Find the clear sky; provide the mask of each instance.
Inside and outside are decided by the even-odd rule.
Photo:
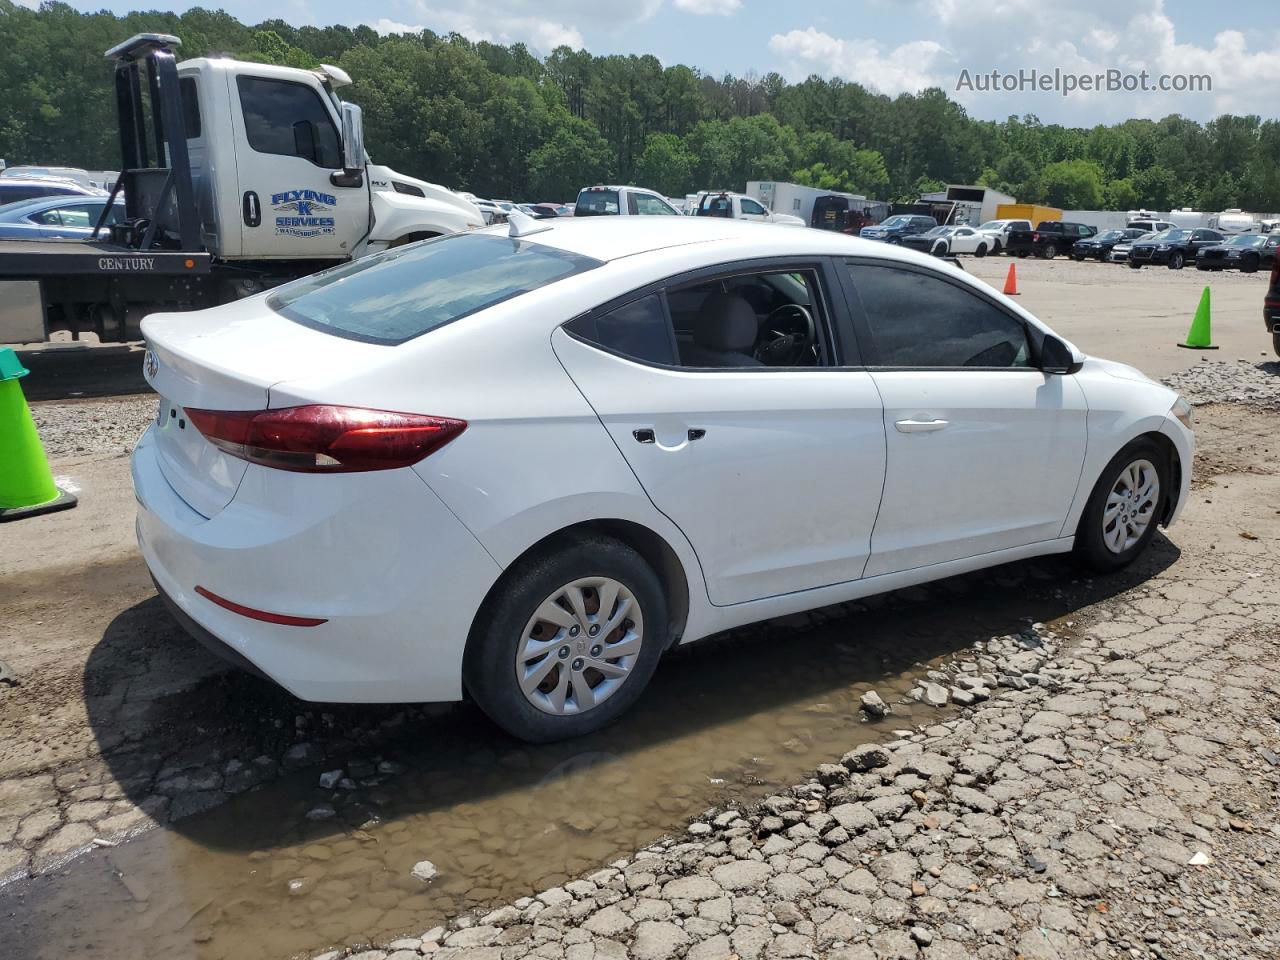
[[[1226,111],[1280,117],[1280,4],[1273,0],[786,0],[371,0],[358,4],[336,0],[231,0],[196,4],[179,1],[173,8],[220,6],[246,23],[277,18],[300,24],[366,23],[383,32],[424,28],[502,42],[522,41],[544,55],[562,42],[598,53],[652,53],[665,63],[684,63],[715,75],[778,72],[795,81],[813,73],[848,78],[890,95],[939,85],[980,119],[1002,119],[1011,114],[1036,113],[1043,121],[1083,125],[1178,113],[1203,121]],[[1163,75],[1208,75],[1212,90],[1200,92],[1061,92],[1025,89],[984,93],[977,76],[996,70],[1008,75],[1032,69],[1088,74],[1149,72],[1152,85]],[[124,11],[147,6],[130,0],[69,0],[78,9]],[[971,89],[956,89],[967,69]]]

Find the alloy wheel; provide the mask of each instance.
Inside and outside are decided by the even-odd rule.
[[[525,625],[517,650],[514,667],[518,686],[528,701],[542,712],[557,716],[581,714],[598,706],[622,688],[636,664],[644,641],[643,613],[633,593],[623,583],[609,577],[589,577],[573,581],[557,589],[541,603]]]
[[[1102,538],[1108,549],[1116,555],[1131,548],[1140,541],[1154,519],[1160,496],[1160,483],[1158,471],[1149,459],[1137,459],[1121,470],[1105,503],[1102,516]]]

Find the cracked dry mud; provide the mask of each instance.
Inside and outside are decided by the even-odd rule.
[[[431,955],[438,960],[600,960],[633,956],[636,960],[821,957],[843,960],[1055,960],[1132,957],[1270,960],[1280,954],[1280,672],[1280,592],[1276,584],[1280,485],[1264,452],[1273,419],[1232,407],[1201,411],[1200,439],[1217,478],[1198,483],[1181,525],[1171,533],[1182,555],[1143,584],[1079,613],[1067,637],[1046,628],[991,639],[953,663],[942,685],[978,693],[978,702],[955,719],[912,730],[893,730],[893,714],[883,722],[886,743],[856,749],[804,782],[757,803],[711,810],[677,834],[566,884],[378,948],[347,952],[363,960]]]

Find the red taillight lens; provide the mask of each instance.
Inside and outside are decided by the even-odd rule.
[[[322,473],[360,472],[412,466],[465,431],[466,421],[439,417],[329,405],[310,405],[262,411],[222,411],[186,409],[187,418],[208,440],[228,454],[258,464],[288,471]]]
[[[1038,232],[1032,232],[1032,242],[1039,242],[1040,236]]]

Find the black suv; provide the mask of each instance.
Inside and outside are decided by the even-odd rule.
[[[1069,254],[1078,241],[1091,238],[1097,234],[1096,228],[1080,223],[1053,221],[1043,221],[1033,231],[1021,230],[1010,231],[1005,249],[1012,256],[1025,257],[1029,254],[1052,260],[1059,254]]]
[[[1200,250],[1223,243],[1225,236],[1217,231],[1201,228],[1195,229],[1175,228],[1161,232],[1149,240],[1133,244],[1128,261],[1130,268],[1137,269],[1147,265],[1165,265],[1174,270],[1181,269],[1186,263],[1195,261]]]

